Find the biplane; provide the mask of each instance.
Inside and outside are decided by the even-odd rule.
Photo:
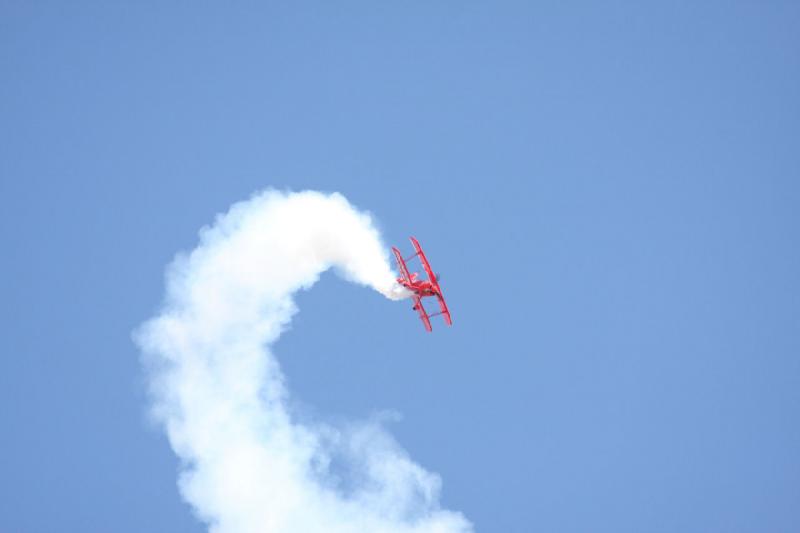
[[[398,283],[412,292],[413,305],[412,309],[418,312],[424,326],[428,332],[432,331],[430,318],[441,314],[448,325],[452,325],[451,317],[439,285],[439,276],[434,274],[426,257],[417,239],[409,237],[416,253],[404,259],[401,253],[396,247],[391,247],[396,258],[400,275],[397,279]],[[406,262],[418,257],[427,276],[427,280],[419,278],[418,273],[410,273]],[[421,300],[426,297],[436,297],[440,308],[438,312],[428,315]]]

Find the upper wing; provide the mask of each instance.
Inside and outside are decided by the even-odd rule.
[[[414,307],[418,312],[426,330],[431,333],[432,327],[430,321],[430,319],[423,305],[420,297],[414,294],[413,299],[414,303]]]
[[[409,237],[416,251],[416,255],[418,255],[425,271],[428,277],[432,284],[438,288],[438,283],[427,259],[418,241],[413,237]]]
[[[443,296],[440,290],[437,296],[438,302],[439,302],[440,310],[439,314],[443,315],[445,321],[448,325],[452,325],[452,321],[450,313]]]
[[[411,283],[411,277],[407,268],[405,261],[402,256],[400,252],[396,247],[392,247],[392,250],[396,258],[397,263],[400,274],[407,282]]]
[[[429,279],[436,291],[440,308],[440,312],[436,313],[444,316],[445,321],[448,325],[452,325],[452,319],[437,279],[418,241],[413,237],[409,237],[417,253]]]

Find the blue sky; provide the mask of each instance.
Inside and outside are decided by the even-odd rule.
[[[2,356],[0,360],[0,531],[204,531],[176,490],[177,463],[163,435],[147,423],[144,379],[130,331],[155,311],[163,295],[163,269],[177,251],[195,246],[197,230],[232,203],[266,187],[339,191],[376,215],[387,242],[408,249],[407,235],[417,235],[442,278],[455,326],[426,335],[410,309],[327,275],[313,291],[299,295],[300,315],[276,347],[295,399],[321,416],[362,418],[385,408],[403,413],[390,429],[417,462],[443,476],[443,505],[463,512],[481,532],[791,532],[800,528],[800,251],[800,55],[800,8],[793,2],[705,2],[694,4],[515,2],[213,4],[7,2],[0,4],[0,189]]]

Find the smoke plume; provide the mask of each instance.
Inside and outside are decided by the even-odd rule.
[[[178,256],[167,270],[167,291],[162,311],[140,327],[135,336],[143,352],[151,393],[153,414],[163,426],[180,461],[179,491],[213,533],[365,533],[465,533],[473,530],[463,515],[439,508],[440,478],[414,463],[377,421],[363,421],[340,426],[301,422],[293,418],[288,405],[289,394],[278,361],[269,348],[287,326],[296,310],[292,293],[312,286],[324,271],[332,267],[349,281],[370,287],[392,299],[406,296],[395,280],[378,233],[369,216],[354,209],[342,195],[312,192],[286,193],[267,191],[236,205],[200,232],[200,243],[191,253]]]

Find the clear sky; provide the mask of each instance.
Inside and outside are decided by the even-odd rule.
[[[389,428],[416,461],[443,476],[443,506],[463,512],[481,532],[795,532],[800,530],[800,8],[796,2],[394,2],[218,2],[0,2],[0,314],[0,531],[203,532],[175,486],[177,462],[161,432],[147,424],[144,379],[130,331],[155,312],[163,294],[163,269],[177,251],[195,246],[197,230],[230,205],[265,187],[338,191],[377,216],[387,242],[408,249],[407,235],[418,236],[442,280],[455,325],[426,334],[410,308],[327,275],[313,291],[299,295],[300,315],[276,347],[295,400],[321,416],[362,418],[385,408],[403,413]]]

